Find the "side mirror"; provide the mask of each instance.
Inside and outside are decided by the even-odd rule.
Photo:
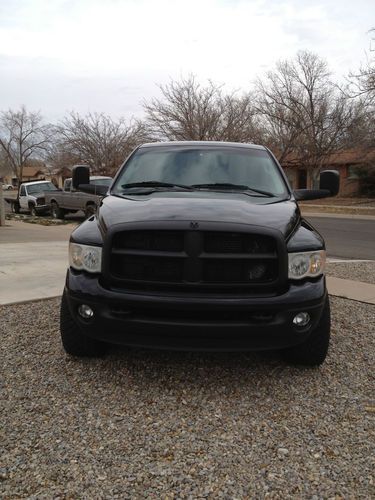
[[[89,184],[80,184],[78,187],[79,190],[86,193],[105,197],[108,193],[109,187],[105,185]]]
[[[340,179],[339,172],[335,170],[326,170],[321,172],[320,177],[320,189],[326,190],[330,191],[330,196],[335,196],[338,194],[340,185]]]
[[[294,195],[297,201],[306,200],[310,200],[319,199],[327,197],[336,196],[339,191],[340,179],[338,171],[332,170],[321,171],[320,178],[320,189],[302,189],[294,190]]]
[[[73,189],[78,190],[80,184],[84,184],[88,185],[90,182],[90,174],[89,167],[81,165],[78,165],[72,168],[72,185]]]

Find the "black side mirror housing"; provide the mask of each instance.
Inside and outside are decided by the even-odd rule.
[[[340,181],[339,172],[334,170],[327,170],[321,172],[320,177],[320,189],[302,189],[294,190],[294,195],[297,201],[319,199],[327,197],[336,196],[339,191]]]
[[[330,191],[330,196],[335,196],[338,194],[340,185],[340,179],[339,172],[335,170],[326,170],[321,172],[320,177],[320,186],[319,186],[321,190],[326,190]]]
[[[90,172],[89,167],[82,165],[78,165],[73,167],[72,172],[72,186],[74,190],[78,190],[80,185],[84,184],[89,186],[90,182]]]
[[[100,196],[106,196],[108,191],[109,187],[105,185],[89,184],[80,184],[78,187],[79,190],[83,192]]]

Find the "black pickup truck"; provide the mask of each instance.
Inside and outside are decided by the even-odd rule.
[[[338,172],[325,170],[320,177],[320,189],[292,191],[282,169],[270,151],[263,146],[218,142],[171,142],[146,144],[136,149],[121,167],[110,188],[103,187],[104,198],[97,214],[84,222],[72,233],[70,243],[70,261],[61,307],[61,337],[66,352],[78,356],[97,356],[103,354],[108,343],[167,349],[221,351],[279,349],[288,362],[305,365],[320,365],[326,357],[330,334],[330,309],[324,274],[325,246],[322,237],[301,215],[297,201],[336,195],[339,188]],[[75,188],[90,190],[88,169],[77,167],[72,175]]]

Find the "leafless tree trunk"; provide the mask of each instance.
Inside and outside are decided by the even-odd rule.
[[[10,173],[11,171],[4,154],[0,149],[0,226],[4,226],[5,224],[5,203],[3,189],[3,185],[2,178]]]
[[[52,131],[52,127],[43,123],[42,118],[39,112],[28,112],[24,106],[18,111],[9,110],[0,114],[0,147],[4,153],[5,159],[20,183],[22,182],[23,174],[23,169],[29,159],[41,157],[47,149],[51,139]]]

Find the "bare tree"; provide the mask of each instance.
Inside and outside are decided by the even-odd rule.
[[[207,87],[203,87],[196,81],[194,75],[180,81],[181,82],[171,81],[167,86],[159,85],[162,95],[162,99],[153,99],[148,103],[144,101],[144,108],[146,112],[147,123],[152,133],[159,139],[182,140],[209,140],[215,137],[222,110],[217,104],[221,97],[221,88],[210,81]]]
[[[222,110],[216,138],[218,140],[248,143],[263,143],[263,131],[262,126],[259,120],[258,113],[254,105],[254,97],[249,93],[239,97],[234,93],[222,97],[220,105]]]
[[[365,63],[361,65],[358,71],[350,73],[347,86],[343,91],[355,101],[357,107],[361,107],[362,111],[355,125],[350,131],[349,140],[360,144],[362,148],[372,150],[375,146],[375,121],[374,117],[375,113],[375,28],[372,28],[369,32],[371,35],[369,52]]]
[[[303,122],[298,103],[303,100],[303,93],[291,76],[290,62],[281,61],[277,63],[276,70],[268,72],[264,80],[260,79],[256,80],[256,106],[257,110],[262,117],[265,130],[265,142],[276,154],[281,164],[292,152],[294,152],[307,124]]]
[[[113,173],[128,154],[139,144],[146,141],[148,137],[144,124],[138,121],[127,124],[124,119],[114,120],[106,114],[100,113],[89,114],[81,117],[78,113],[72,112],[57,126],[57,140],[50,155],[51,161],[57,166],[63,167],[73,163],[82,162],[91,166],[93,173],[104,174]]]
[[[7,165],[11,168],[13,173],[17,177],[19,184],[22,180],[24,167],[30,159],[37,159],[43,156],[47,149],[51,139],[52,129],[50,125],[44,124],[41,116],[39,112],[28,112],[23,105],[19,111],[9,110],[0,114],[0,148],[2,149]]]
[[[330,79],[330,74],[326,63],[315,54],[305,51],[298,53],[294,61],[283,61],[278,63],[275,71],[269,72],[265,82],[257,81],[259,112],[263,115],[270,137],[274,139],[274,146],[281,162],[291,155],[298,164],[304,164],[310,171],[315,184],[320,170],[327,157],[345,147],[345,138],[348,130],[356,116],[357,109],[352,102],[343,95]]]
[[[368,31],[371,35],[369,54],[367,54],[366,62],[362,64],[357,72],[351,72],[349,76],[349,92],[352,97],[364,97],[369,105],[374,106],[375,104],[375,27]]]
[[[220,140],[244,142],[250,142],[256,134],[255,112],[249,94],[240,97],[235,94],[224,94],[221,86],[217,85],[210,81],[207,85],[203,86],[197,82],[195,77],[191,75],[178,81],[172,81],[168,84],[159,86],[163,98],[155,98],[148,102],[144,102],[144,109],[146,113],[146,122],[152,134],[157,138],[161,140]]]

